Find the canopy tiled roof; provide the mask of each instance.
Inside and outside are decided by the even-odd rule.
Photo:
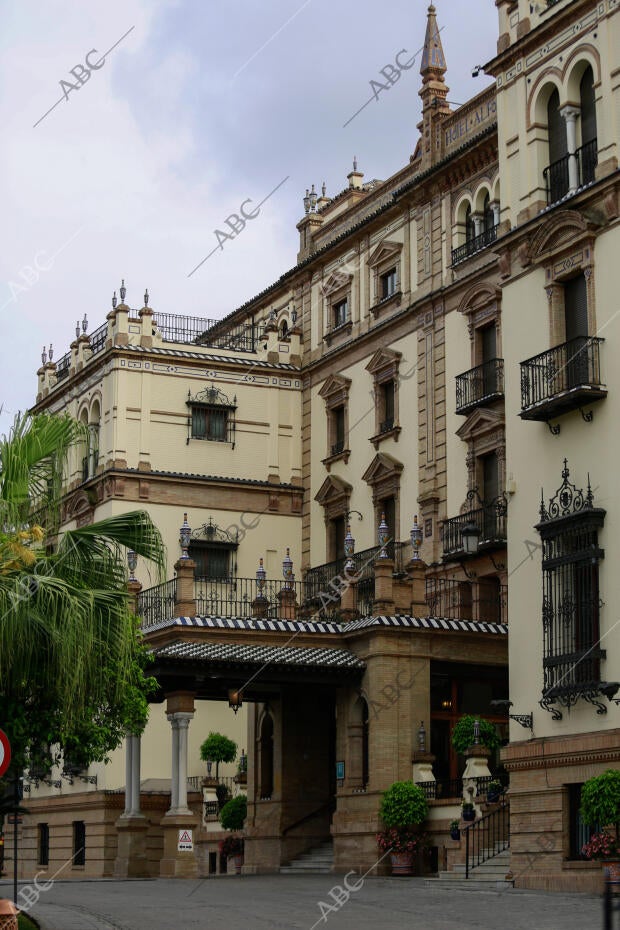
[[[350,651],[342,649],[308,648],[281,646],[254,645],[231,643],[199,643],[179,641],[153,650],[153,654],[156,659],[167,659],[193,661],[204,661],[263,666],[268,665],[292,666],[303,668],[365,669],[365,663]]]
[[[427,617],[413,617],[408,615],[361,617],[348,623],[341,624],[312,620],[274,620],[251,618],[231,618],[208,616],[178,617],[147,626],[146,631],[151,632],[175,626],[212,629],[316,634],[336,634],[341,635],[367,628],[378,627],[406,628],[452,632],[465,632],[498,635],[507,635],[509,627],[505,624],[480,621]]]

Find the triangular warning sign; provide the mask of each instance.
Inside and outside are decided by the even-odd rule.
[[[192,836],[190,832],[186,830],[180,831],[179,836],[179,842],[184,843],[192,843]]]

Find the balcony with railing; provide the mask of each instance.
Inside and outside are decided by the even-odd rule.
[[[472,620],[504,624],[508,623],[507,598],[507,585],[502,585],[492,580],[481,579],[475,582],[431,576],[426,579],[425,599],[428,607],[429,616],[446,619]]]
[[[598,154],[597,139],[595,138],[577,149],[574,154],[568,154],[547,166],[543,171],[543,176],[547,193],[547,201],[548,205],[558,202],[571,192],[571,173],[570,169],[571,159],[575,161],[575,190],[591,183],[595,180],[595,169],[598,162]]]
[[[489,404],[504,397],[504,360],[495,358],[488,361],[456,377],[456,413],[466,415],[476,408]]]
[[[457,516],[444,521],[441,532],[443,545],[443,556],[444,560],[463,555],[464,551],[462,536],[463,529],[472,523],[478,530],[478,550],[482,551],[505,547],[507,540],[507,504],[505,496],[501,495],[489,502],[481,502],[480,506]]]
[[[496,225],[485,230],[467,241],[453,250],[451,260],[453,266],[463,261],[476,253],[481,251],[486,248],[497,239],[497,225]]]
[[[99,456],[98,451],[94,451],[89,455],[84,456],[82,459],[82,481],[84,482],[95,476],[96,470],[98,466]]]
[[[547,421],[552,417],[603,398],[608,394],[602,381],[600,354],[603,337],[579,337],[535,356],[521,363],[521,419]]]

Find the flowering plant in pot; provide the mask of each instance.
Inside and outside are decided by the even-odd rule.
[[[492,803],[497,803],[504,790],[500,780],[494,779],[488,784],[487,791],[487,802]]]
[[[456,840],[460,840],[460,820],[453,820],[450,824],[450,833],[451,839]]]
[[[412,875],[414,858],[422,843],[421,838],[415,836],[415,826],[423,822],[428,813],[428,802],[422,789],[411,781],[394,782],[383,795],[380,807],[380,815],[386,829],[376,837],[380,849],[389,850],[392,864],[392,873],[396,875]]]
[[[599,832],[592,835],[589,842],[582,847],[582,854],[588,859],[599,859],[603,861],[606,878],[611,881],[620,881],[620,770],[608,769],[602,773],[589,779],[582,787],[580,812],[582,820],[588,825],[598,828]]]
[[[473,803],[464,801],[462,804],[462,816],[463,820],[469,822],[473,822],[476,818],[476,814],[475,807]]]

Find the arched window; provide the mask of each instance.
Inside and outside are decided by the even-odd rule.
[[[287,338],[288,334],[288,325],[286,320],[283,320],[280,326],[280,339],[283,340]]]
[[[274,771],[274,725],[272,715],[266,712],[261,725],[260,736],[260,778],[259,795],[261,799],[270,799],[273,793]]]
[[[88,430],[88,477],[91,478],[96,474],[99,456],[99,440],[100,418],[100,409],[99,404],[96,400],[91,409]]]
[[[591,66],[588,66],[584,72],[580,84],[580,111],[582,144],[580,152],[581,184],[591,183],[595,178],[595,169],[597,162],[597,136],[596,113],[594,85],[594,76]]]
[[[483,212],[483,223],[484,231],[487,232],[492,231],[495,227],[495,218],[493,210],[490,204],[490,194],[487,192],[484,199]]]
[[[465,237],[466,243],[471,242],[475,237],[475,226],[474,222],[472,218],[472,211],[471,206],[472,205],[468,204],[465,214]]]
[[[544,173],[547,187],[549,203],[554,203],[568,193],[570,187],[569,178],[569,166],[567,134],[565,121],[561,114],[558,89],[554,89],[549,98],[547,108],[548,143],[549,147],[549,164]]]

